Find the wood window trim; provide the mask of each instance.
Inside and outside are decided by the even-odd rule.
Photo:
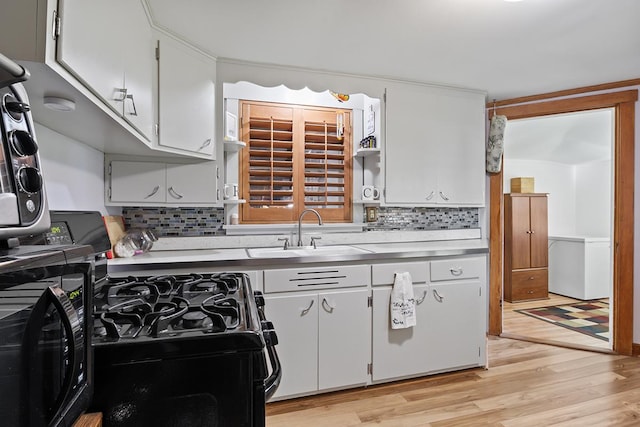
[[[556,100],[541,101],[531,104],[509,105],[497,108],[488,103],[490,114],[504,115],[510,120],[540,116],[605,108],[615,108],[614,174],[614,227],[613,296],[615,303],[613,314],[613,350],[620,354],[631,355],[633,351],[634,231],[634,184],[635,104],[638,98],[638,90],[622,91]],[[502,305],[503,241],[504,237],[503,174],[502,169],[499,173],[490,175],[490,239],[489,243],[490,255],[489,335],[500,335],[502,331]],[[501,101],[502,105],[509,104],[509,101]]]
[[[352,157],[352,110],[345,109],[243,100],[240,102],[242,138],[248,145],[239,157],[239,189],[241,198],[247,199],[240,209],[241,215],[240,222],[246,224],[292,223],[296,221],[303,210],[307,208],[313,208],[319,212],[324,222],[331,223],[352,223],[353,208],[352,203],[353,170]],[[291,161],[290,176],[290,198],[291,209],[258,209],[252,205],[249,192],[254,181],[250,176],[252,157],[252,141],[249,137],[251,108],[272,109],[276,118],[282,122],[290,120],[291,150],[286,161]],[[344,132],[342,137],[338,136],[336,124],[338,114],[343,118]],[[273,175],[269,181],[264,183],[271,186],[271,192],[276,187]],[[311,221],[315,218],[308,217],[304,221]],[[276,143],[284,146],[287,141]],[[271,169],[275,165],[272,156]],[[264,204],[274,203],[275,199]]]

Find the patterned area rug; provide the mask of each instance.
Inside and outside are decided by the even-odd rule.
[[[606,301],[594,300],[562,305],[536,308],[515,310],[517,312],[563,327],[606,341],[610,340],[609,331],[609,305]]]

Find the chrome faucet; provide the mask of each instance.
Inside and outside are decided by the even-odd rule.
[[[297,246],[303,246],[301,230],[302,226],[302,220],[305,214],[309,212],[313,213],[317,216],[318,220],[318,225],[323,225],[322,220],[320,215],[316,210],[312,209],[306,209],[301,212],[301,213],[298,220],[298,239]]]

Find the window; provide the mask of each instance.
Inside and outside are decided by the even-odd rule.
[[[283,223],[296,221],[303,210],[309,208],[317,209],[325,222],[351,222],[352,216],[351,110],[246,101],[241,101],[241,140],[248,142],[240,158],[240,194],[247,202],[241,207],[241,223]]]

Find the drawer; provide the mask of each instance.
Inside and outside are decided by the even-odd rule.
[[[422,262],[392,263],[386,264],[376,264],[372,266],[372,285],[392,285],[394,282],[395,273],[406,272],[410,273],[413,283],[426,283],[428,276],[428,263],[424,261]]]
[[[548,298],[548,269],[540,269],[538,270],[530,270],[514,271],[512,272],[511,291],[511,297],[512,301],[518,301],[534,299],[541,299]]]
[[[277,269],[264,271],[264,287],[265,293],[295,291],[305,291],[319,289],[366,286],[370,283],[371,277],[371,270],[369,265],[359,265],[355,266],[345,266],[317,267],[294,269]]]
[[[431,261],[430,280],[434,281],[455,280],[477,278],[485,277],[486,271],[486,264],[485,257],[475,257],[469,258],[450,259]]]

